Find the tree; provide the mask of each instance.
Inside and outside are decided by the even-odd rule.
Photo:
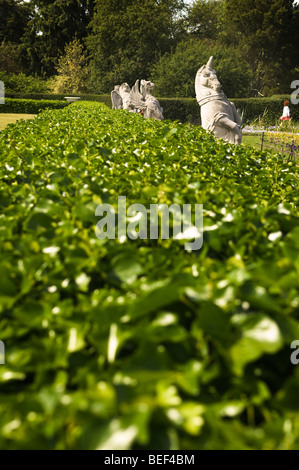
[[[21,55],[20,50],[20,45],[10,42],[3,41],[0,47],[0,70],[9,73],[20,73],[24,71],[22,63]]]
[[[189,31],[191,35],[200,38],[217,39],[218,35],[223,29],[223,15],[225,4],[225,0],[197,0],[191,7],[189,11],[188,19]]]
[[[87,63],[87,57],[83,47],[79,40],[76,39],[66,46],[64,55],[60,57],[57,69],[58,75],[53,79],[52,83],[53,93],[81,93],[86,91],[87,87],[88,74]]]
[[[30,71],[50,76],[55,74],[59,56],[64,52],[64,48],[68,44],[75,38],[81,40],[87,36],[87,27],[93,14],[94,6],[94,0],[31,0],[31,6],[34,11],[34,15],[28,23],[24,39],[24,52],[30,65]]]
[[[30,18],[31,8],[29,4],[25,3],[20,0],[0,0],[0,16],[1,20],[0,25],[0,44],[4,41],[19,44],[21,41],[25,31],[28,22]]]
[[[220,46],[208,40],[199,40],[194,38],[180,43],[174,53],[164,55],[158,63],[153,68],[151,78],[154,82],[156,86],[156,93],[158,96],[169,97],[175,96],[186,97],[195,97],[194,82],[196,73],[199,67],[205,64],[210,56],[213,55],[218,77],[222,85],[224,92],[230,97],[241,97],[247,95],[249,86],[251,79],[251,73],[248,65],[232,47],[228,47]]]
[[[241,50],[253,73],[253,77],[252,88],[259,92],[263,90],[269,76],[272,75],[272,80],[276,81],[273,71],[284,55],[284,61],[286,65],[294,47],[297,47],[293,37],[296,33],[294,26],[294,16],[297,8],[292,0],[226,0],[224,15],[224,20],[225,26],[222,38],[223,42],[236,47]]]
[[[96,8],[91,24],[91,35],[86,39],[91,58],[92,78],[96,92],[110,91],[114,84],[123,82],[134,83],[137,78],[147,78],[154,63],[166,52],[175,46],[178,34],[176,14],[184,8],[184,3],[180,0],[141,0],[137,2],[132,0],[96,0]]]

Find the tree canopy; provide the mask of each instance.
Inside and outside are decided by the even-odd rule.
[[[178,96],[194,96],[193,83],[197,68],[204,63],[209,53],[215,55],[217,71],[227,94],[232,97],[266,95],[289,92],[290,83],[298,77],[299,5],[292,0],[199,0],[189,4],[182,0],[74,0],[0,0],[0,15],[6,20],[0,23],[0,71],[7,73],[25,73],[47,78],[56,75],[59,62],[66,57],[68,45],[78,39],[88,70],[88,79],[84,86],[92,93],[110,92],[114,85],[127,82],[131,85],[139,78],[152,78],[156,83],[159,94]]]
[[[66,46],[75,38],[81,40],[87,36],[87,27],[93,14],[94,6],[94,0],[30,0],[30,4],[32,16],[27,26],[24,39],[24,53],[28,56],[28,60],[32,71],[52,76],[55,72],[59,57],[63,53]]]
[[[280,62],[285,74],[288,69],[292,68],[291,62],[285,59],[291,56],[291,51],[299,45],[294,42],[296,29],[299,27],[298,20],[296,28],[294,2],[291,0],[259,0],[227,0],[225,6],[225,17],[224,22],[227,26],[223,39],[225,43],[232,45],[243,51],[243,55],[248,63],[253,73],[254,77],[252,86],[258,90],[262,91],[267,82],[277,67],[277,63]]]
[[[25,3],[20,0],[0,0],[0,43],[4,42],[20,43],[25,31],[31,15],[31,8],[29,4]]]
[[[108,90],[117,82],[134,82],[136,78],[149,76],[152,65],[166,52],[176,45],[176,36],[177,32],[175,15],[183,8],[184,4],[179,0],[141,0],[137,3],[133,0],[97,0],[94,15],[90,25],[91,33],[86,40],[91,59],[92,76],[99,90]]]
[[[211,55],[214,56],[217,67],[217,75],[222,85],[224,91],[231,97],[240,97],[246,95],[251,79],[251,72],[249,67],[245,60],[240,57],[232,47],[217,46],[213,43],[206,41],[198,41],[194,38],[180,43],[174,54],[165,54],[158,63],[154,66],[151,78],[156,83],[156,92],[161,96],[169,97],[174,96],[180,96],[189,97],[194,95],[194,83],[195,73],[201,65],[205,64]],[[177,66],[183,63],[184,67]]]
[[[65,54],[60,57],[57,69],[58,75],[52,80],[52,88],[54,93],[65,93],[69,92],[74,93],[81,93],[86,91],[88,74],[87,59],[83,46],[77,38],[65,47]]]

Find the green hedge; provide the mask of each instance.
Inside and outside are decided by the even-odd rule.
[[[245,124],[255,119],[264,115],[267,121],[274,121],[278,120],[282,113],[284,100],[288,99],[290,101],[290,97],[284,96],[286,97],[274,98],[259,98],[233,99],[234,102],[238,110],[244,111],[244,115],[243,118]],[[292,119],[295,121],[299,121],[299,106],[293,105],[290,103],[290,108]]]
[[[37,93],[6,93],[6,98],[22,99],[45,100],[65,100],[65,96],[77,96],[81,98],[81,100],[88,101],[97,101],[105,103],[107,106],[111,107],[111,98],[109,94],[102,95],[86,94],[80,95],[82,94],[71,94],[67,93],[61,94]]]
[[[299,366],[292,362],[299,355],[289,347],[299,336],[299,212],[298,168],[295,162],[285,162],[281,156],[241,145],[237,147],[216,139],[199,127],[177,123],[142,119],[140,115],[109,109],[101,103],[78,102],[61,110],[42,112],[37,119],[18,122],[0,132],[0,196],[1,218],[0,243],[0,338],[5,344],[5,364],[0,365],[0,450],[131,450],[224,450],[299,450]],[[162,220],[159,216],[159,239],[134,238],[144,220],[150,231],[150,210],[133,222],[130,217],[125,238],[96,238],[100,231],[97,205],[111,204],[119,221],[118,198],[126,195],[126,209],[133,204],[178,204],[203,205],[204,246],[198,251],[185,251],[187,232],[176,238],[161,239]]]
[[[22,99],[17,99],[5,98],[5,104],[0,105],[0,113],[21,113],[36,114],[43,110],[47,108],[50,109],[60,109],[65,107],[69,105],[69,103],[65,101],[53,100],[44,100]]]
[[[42,100],[64,100],[65,95],[67,94],[60,94],[40,93],[30,93],[10,92],[6,92],[5,95],[7,98],[20,99]]]
[[[283,108],[283,101],[288,98],[278,97],[280,98],[239,98],[231,99],[235,104],[239,112],[243,114],[243,123],[245,124],[264,115],[269,122],[275,122],[281,116]],[[177,120],[184,122],[190,122],[193,124],[200,124],[200,108],[195,99],[177,98],[166,99],[168,98],[160,98],[159,101],[164,110],[164,115],[166,119]],[[293,120],[298,121],[299,119],[299,106],[295,106],[290,103],[290,109]]]
[[[174,120],[178,120],[182,122],[190,122],[193,124],[200,124],[200,109],[195,99],[193,98],[159,98],[159,101],[164,110],[164,115],[166,119]],[[44,100],[51,101],[56,100],[64,101],[67,94],[54,94],[36,93],[32,94],[20,93],[6,93],[6,97],[11,99],[32,100]],[[95,101],[102,102],[111,108],[111,98],[109,94],[101,95],[94,95],[90,94],[82,95],[78,94],[77,96],[86,101]],[[14,112],[12,111],[3,111],[0,112]]]
[[[174,120],[178,120],[182,122],[189,122],[196,125],[200,125],[200,108],[194,98],[159,98],[159,102],[163,108],[163,114],[166,119]]]
[[[39,109],[50,108],[60,108],[66,105],[65,98],[66,94],[33,94],[7,93],[6,104],[0,108],[0,112],[29,112],[36,113]],[[231,99],[235,104],[239,112],[243,114],[243,123],[246,124],[264,115],[267,121],[274,123],[279,118],[282,113],[284,99],[288,99],[282,95],[277,97],[267,98],[239,98]],[[160,103],[164,110],[164,115],[165,119],[176,120],[183,122],[189,122],[195,125],[200,125],[200,108],[197,103],[195,98],[158,98]],[[85,95],[78,95],[82,100],[89,101],[95,101],[102,102],[111,108],[111,98],[109,94],[101,95],[95,95],[87,94]],[[299,121],[299,106],[290,104],[291,113],[293,120]],[[22,102],[19,109],[17,104],[17,110],[11,110],[11,101],[18,102]],[[34,100],[38,100],[38,105],[35,101],[34,111],[27,111],[27,105],[30,109],[32,104],[28,104]]]
[[[6,92],[17,93],[27,93],[31,94],[37,91],[40,93],[49,93],[49,88],[48,81],[36,76],[29,76],[22,73],[8,73],[1,70],[0,73],[0,80],[4,82],[5,86]]]

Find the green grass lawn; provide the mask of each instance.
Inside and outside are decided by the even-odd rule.
[[[249,146],[254,147],[260,150],[261,146],[261,135],[245,135],[243,134],[242,142],[245,146]]]
[[[1,113],[0,116],[0,130],[3,130],[8,124],[13,123],[20,119],[30,119],[35,117],[35,115],[31,114],[15,114]]]
[[[255,135],[243,134],[242,143],[243,144],[247,147],[252,147],[256,149],[261,150],[262,135],[260,134]],[[281,145],[277,144],[272,144],[267,141],[267,138],[265,138],[265,141],[263,146],[263,150],[266,150],[270,152],[279,153],[285,158],[293,158],[295,157],[291,157],[290,151],[286,150],[288,148],[282,149]],[[297,151],[295,158],[298,159],[298,153]]]

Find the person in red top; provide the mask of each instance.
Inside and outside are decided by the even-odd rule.
[[[280,118],[281,121],[289,121],[291,119],[290,115],[289,102],[287,99],[284,103],[283,113],[281,117]]]

